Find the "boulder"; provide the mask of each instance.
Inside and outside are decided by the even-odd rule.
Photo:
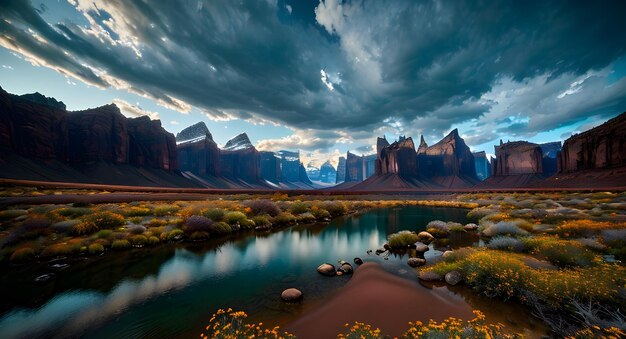
[[[426,260],[422,258],[409,258],[407,262],[408,265],[412,267],[415,267],[422,266],[426,264]]]
[[[430,248],[426,245],[422,243],[419,242],[415,244],[415,248],[416,252],[422,254],[428,251],[429,249]]]
[[[358,265],[362,265],[363,264],[363,260],[362,259],[357,257],[358,258],[354,258],[354,263]]]
[[[434,236],[428,232],[424,231],[420,232],[417,234],[419,241],[425,244],[428,244],[434,240]]]
[[[427,281],[443,281],[444,277],[433,271],[420,271],[418,276],[420,280]]]
[[[453,251],[449,250],[448,250],[446,251],[442,254],[443,259],[444,258],[445,259],[449,257],[453,254]]]
[[[474,231],[478,230],[478,225],[474,223],[468,223],[462,228],[467,231]]]
[[[449,271],[445,276],[445,280],[448,284],[452,285],[456,285],[462,281],[464,279],[463,278],[460,272],[456,271]]]
[[[326,276],[335,276],[336,274],[336,270],[335,266],[329,263],[324,263],[317,268],[318,273],[319,273]]]
[[[352,274],[353,272],[353,268],[349,263],[345,262],[344,263],[343,262],[338,270],[339,271],[343,272],[343,274]]]
[[[286,302],[296,302],[302,299],[303,295],[303,293],[299,290],[295,288],[288,288],[281,293],[281,299]]]

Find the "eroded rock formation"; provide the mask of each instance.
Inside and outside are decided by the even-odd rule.
[[[259,181],[260,177],[259,164],[260,166],[260,157],[259,153],[251,143],[246,133],[242,133],[227,142],[223,150],[220,151],[220,174],[227,178],[235,180],[242,180],[255,183]]]
[[[391,144],[383,145],[387,142],[385,138],[383,142],[377,144],[377,151],[378,157],[377,161],[381,170],[376,174],[383,175],[393,173],[405,177],[413,177],[417,176],[417,155],[412,138],[405,138],[401,137],[400,140]]]
[[[483,180],[487,179],[490,175],[491,169],[490,164],[488,160],[484,151],[479,152],[473,152],[475,163],[476,174],[479,180]]]
[[[1,146],[7,153],[11,152],[30,158],[53,159],[75,165],[102,161],[117,164],[129,164],[168,170],[178,170],[177,154],[173,135],[164,130],[159,121],[153,121],[146,117],[131,119],[124,117],[117,106],[112,104],[82,111],[67,112],[63,103],[36,93],[22,96],[11,95],[0,89],[0,138]]]
[[[474,157],[463,139],[459,136],[457,128],[437,143],[429,147],[427,147],[423,139],[419,148],[418,157],[418,166],[420,175],[430,178],[437,177],[454,176],[468,180],[477,180]]]
[[[339,157],[338,162],[336,179],[336,183],[342,183],[345,181],[346,169],[346,158],[344,157]]]
[[[494,146],[496,158],[492,164],[493,168],[493,176],[500,176],[528,174],[543,174],[542,166],[543,154],[540,145],[524,141],[518,141],[503,143],[501,140],[499,145]]]
[[[360,182],[364,180],[364,166],[363,157],[352,153],[347,151],[346,161],[345,182]]]
[[[218,147],[204,122],[200,122],[182,130],[176,137],[176,142],[179,156],[178,158],[180,170],[184,172],[188,171],[203,176],[219,176],[220,159]]]
[[[626,112],[625,112],[601,125],[582,133],[572,136],[565,141],[561,151],[558,156],[558,173],[567,173],[582,170],[598,169],[622,166],[626,165]]]

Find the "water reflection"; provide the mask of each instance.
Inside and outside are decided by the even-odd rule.
[[[383,262],[383,257],[366,254],[366,250],[380,247],[389,233],[405,229],[421,230],[430,220],[439,219],[466,222],[464,210],[411,207],[400,209],[382,209],[356,216],[336,220],[330,224],[294,228],[262,236],[241,236],[217,247],[191,248],[163,249],[151,253],[135,251],[129,268],[124,261],[111,261],[116,254],[108,254],[87,269],[84,264],[59,273],[57,284],[62,284],[64,288],[38,308],[28,308],[16,305],[0,319],[0,337],[66,336],[85,335],[92,337],[169,337],[197,333],[206,322],[210,313],[219,307],[233,307],[245,310],[253,316],[288,319],[298,315],[302,306],[284,306],[277,297],[284,288],[296,286],[304,292],[307,302],[320,299],[345,283],[349,277],[327,278],[317,275],[315,268],[322,262],[350,261],[357,256],[365,260]],[[391,256],[383,266],[389,271],[415,279],[414,273],[400,256]],[[42,286],[23,285],[19,292],[25,297]],[[145,267],[158,267],[155,273],[145,274]],[[99,280],[92,280],[87,272],[98,272]],[[432,256],[435,252],[431,250],[426,254]]]

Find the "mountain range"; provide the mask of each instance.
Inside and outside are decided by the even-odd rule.
[[[338,183],[333,189],[361,191],[491,188],[610,187],[626,184],[626,112],[591,130],[572,136],[564,142],[537,144],[525,141],[500,142],[494,149],[495,158],[487,159],[485,152],[472,153],[456,129],[430,147],[422,136],[417,147],[411,137],[401,137],[391,143],[384,137],[377,139],[375,155],[358,155],[351,152],[340,158],[337,170],[328,161],[318,168],[309,164],[305,167],[300,158],[300,153],[286,150],[276,152],[258,151],[245,133],[237,135],[220,148],[203,122],[187,127],[175,136],[163,129],[159,120],[152,120],[148,117],[126,118],[114,104],[80,111],[67,111],[64,103],[37,93],[19,96],[8,93],[0,88],[0,178],[47,181],[169,187],[245,188],[256,189],[314,189],[330,183]]]

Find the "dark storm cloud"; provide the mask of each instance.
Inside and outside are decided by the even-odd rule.
[[[575,81],[589,70],[601,70],[626,53],[626,31],[620,25],[626,6],[620,1],[606,1],[598,5],[588,1],[530,1],[465,4],[455,1],[355,1],[344,3],[328,0],[316,5],[294,3],[290,13],[283,1],[236,1],[76,1],[75,5],[87,18],[89,26],[81,26],[71,22],[47,23],[40,17],[38,9],[25,1],[9,0],[0,3],[0,44],[41,63],[100,87],[113,86],[153,98],[161,104],[184,112],[194,105],[216,119],[236,118],[268,120],[283,123],[301,131],[300,136],[316,137],[317,142],[306,143],[308,148],[332,145],[338,133],[320,134],[323,129],[340,129],[354,135],[393,120],[397,126],[435,134],[445,131],[455,124],[484,118],[490,112],[493,119],[507,119],[510,108],[494,112],[497,102],[482,97],[493,92],[502,78],[520,87],[529,79],[545,78],[541,85],[551,90],[549,83],[570,86],[563,79]],[[601,95],[594,105],[530,119],[527,124],[511,121],[516,131],[530,133],[558,127],[564,123],[579,120],[591,111],[612,111],[624,103],[624,89],[622,85],[606,92],[601,85],[591,93]],[[525,116],[533,114],[532,108],[559,106],[546,104],[541,92],[533,97],[524,97],[516,103]],[[303,143],[295,134],[291,141]]]

